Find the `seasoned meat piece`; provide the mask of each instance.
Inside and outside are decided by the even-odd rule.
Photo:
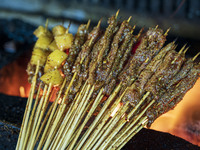
[[[158,99],[162,88],[162,90],[164,90],[173,77],[177,74],[185,60],[185,57],[182,56],[175,51],[173,50],[174,51],[169,51],[164,58],[164,59],[162,63],[154,74],[151,78],[147,83],[145,87],[146,92],[147,91],[150,91],[155,97],[155,99]],[[177,60],[173,63],[172,63],[174,59]]]
[[[65,63],[63,66],[63,71],[64,73],[67,77],[68,81],[70,81],[72,76],[71,74],[72,70],[72,67],[74,63],[77,56],[81,49],[81,47],[84,43],[87,37],[88,33],[87,25],[85,24],[81,24],[83,25],[80,25],[74,39],[72,46],[69,50],[69,54]]]
[[[186,77],[189,71],[190,71],[194,64],[192,59],[191,58],[189,59],[185,62],[183,66],[175,77],[172,79],[171,80],[168,85],[167,88],[167,89],[177,84],[181,79]]]
[[[126,103],[128,100],[132,106],[133,107],[134,107],[140,102],[141,98],[139,91],[138,92],[137,88],[130,88],[132,89],[128,89],[122,99],[122,102]]]
[[[31,83],[32,83],[33,76],[35,75],[36,67],[36,65],[32,65],[29,61],[27,68],[26,73],[27,71],[28,77],[28,82]],[[40,77],[44,74],[44,70],[43,72],[44,68],[43,66],[39,66],[38,77],[37,76],[37,81],[39,81]]]
[[[117,55],[114,61],[114,63],[110,72],[105,82],[105,86],[104,91],[105,94],[110,95],[113,90],[115,86],[114,83],[116,84],[117,80],[117,77],[118,73],[121,69],[119,64],[122,63],[121,60],[125,51],[129,51],[129,55],[131,50],[133,48],[129,46],[130,43],[132,46],[133,42],[131,43],[132,37],[133,39],[132,31],[128,30],[126,30],[125,33],[126,35],[121,46],[120,47],[117,53]]]
[[[169,43],[168,45],[161,49],[161,50],[152,60],[147,66],[141,73],[138,78],[135,82],[135,83],[139,90],[140,88],[140,94],[143,94],[145,92],[144,88],[146,84],[161,65],[163,60],[167,53],[175,48],[175,46],[173,42]]]
[[[177,103],[181,100],[187,91],[192,88],[198,78],[199,78],[200,74],[200,64],[195,65],[190,71],[183,76],[182,77],[181,81],[180,78],[180,74],[188,71],[188,64],[181,68],[183,69],[175,76],[179,76],[178,77],[176,81],[177,83],[174,82],[175,80],[172,82],[174,83],[173,86],[168,86],[167,90],[164,95],[161,96],[158,102],[158,103],[155,104],[149,109],[148,110],[146,114],[147,114],[149,120],[148,125],[149,127],[153,122],[154,120],[164,113],[175,107]]]
[[[95,85],[96,85],[96,89],[102,87],[106,81],[107,77],[108,79],[109,74],[112,69],[113,64],[115,60],[116,56],[120,46],[120,43],[124,40],[125,36],[129,31],[130,33],[130,28],[128,22],[129,21],[125,21],[127,20],[123,21],[119,29],[113,39],[113,41],[111,45],[110,51],[107,57],[103,59],[103,65],[98,65],[97,70],[97,77]]]
[[[100,33],[100,21],[99,24],[90,32],[86,41],[82,47],[82,48],[76,59],[75,63],[72,70],[73,73],[77,72],[79,75],[80,71],[81,65],[85,59],[89,54],[90,53],[92,48],[94,44],[98,38]]]
[[[89,62],[89,57],[88,57],[90,53],[93,46],[98,39],[98,38],[100,35],[100,21],[97,26],[89,33],[87,40],[82,47],[81,51],[79,52],[78,57],[77,57],[74,65],[72,71],[74,74],[75,72],[77,73],[76,80],[73,84],[71,90],[71,92],[75,94],[75,93],[79,91],[79,90],[82,85],[83,79],[85,78],[86,80],[87,76],[87,71],[86,74],[82,71],[86,71],[84,70],[87,69]]]
[[[98,42],[97,42],[92,51],[91,59],[92,59],[90,64],[89,67],[89,76],[88,80],[90,84],[93,84],[95,82],[96,78],[96,70],[97,66],[101,66],[102,64],[103,57],[104,53],[109,50],[110,46],[110,44],[114,35],[118,29],[118,24],[115,16],[111,16],[113,17],[109,18],[108,23],[109,25],[106,30],[105,33]]]
[[[123,21],[120,27],[120,28],[114,37],[113,41],[111,45],[110,51],[108,55],[103,61],[103,65],[100,67],[98,67],[98,69],[97,80],[101,81],[105,81],[109,73],[110,72],[115,59],[120,46],[120,44],[123,40],[124,36],[122,35],[127,32],[125,31],[129,26],[128,22],[126,20],[124,21]],[[129,28],[128,30],[130,30]]]
[[[134,55],[132,56],[131,57],[121,73],[120,74],[118,78],[123,84],[124,87],[129,86],[132,83],[131,80],[135,79],[138,77],[138,73],[142,71],[151,60],[159,51],[162,47],[166,40],[166,36],[164,34],[163,36],[163,31],[160,29],[154,28],[150,28],[147,32],[143,38],[142,36],[141,42]],[[143,66],[142,69],[140,68],[141,64]],[[122,88],[124,89],[126,88]]]

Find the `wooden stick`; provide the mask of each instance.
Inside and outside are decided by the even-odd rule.
[[[97,134],[95,138],[87,149],[89,150],[90,149],[95,145],[98,140],[99,142],[99,138],[103,137],[102,136],[103,133],[104,135],[104,133],[110,126],[113,121],[116,117],[118,114],[119,116],[119,110],[120,112],[123,107],[121,106],[119,109],[109,121],[106,121],[106,123],[104,127],[103,128],[102,130],[100,127],[100,133]],[[119,101],[118,106],[120,103]],[[115,110],[117,106],[115,105],[116,106],[115,108]],[[104,115],[103,118],[105,118]],[[96,127],[99,128],[99,127],[100,126]],[[106,113],[108,113],[107,111]],[[110,119],[110,116],[109,117]]]
[[[86,30],[88,30],[89,26],[90,26],[91,20],[89,19],[86,26]]]
[[[115,15],[115,19],[117,19],[120,9],[119,8]]]
[[[58,105],[58,102],[61,96],[63,90],[66,83],[66,78],[65,78],[61,87],[59,91],[58,95],[56,99],[53,103],[53,106],[52,111],[49,118],[44,130],[38,146],[38,149],[41,149],[42,148],[42,144],[45,139],[46,141],[46,134],[49,129],[50,131],[51,126],[50,128],[49,126],[52,121],[52,119],[55,113],[56,109]]]
[[[52,143],[52,149],[56,149],[58,143],[61,138],[62,140],[63,135],[64,137],[65,132],[64,131],[68,132],[65,130],[66,122],[68,123],[68,121],[73,111],[72,112],[73,105],[75,101],[74,100],[70,107],[68,111],[67,112],[67,113],[64,118],[58,130],[57,134],[56,134]]]
[[[130,128],[132,128],[139,119],[143,116],[146,111],[155,101],[156,100],[152,100],[145,108],[140,114],[139,112],[139,115],[131,119],[133,120],[131,121],[127,124],[125,126],[116,137],[112,143],[111,147],[115,144],[116,146],[116,143],[120,142],[118,141],[125,133],[129,132]]]
[[[118,93],[121,88],[121,82],[115,89],[113,93],[110,95],[108,99],[99,113],[96,117],[92,124],[90,126],[81,139],[76,146],[75,150],[76,149],[80,149],[90,134],[95,127],[96,125],[99,121],[99,120],[109,105]]]
[[[39,114],[39,118],[35,129],[34,133],[32,137],[32,140],[28,149],[33,149],[34,147],[34,143],[36,136],[37,136],[39,127],[40,127],[41,121],[44,115],[46,108],[45,110],[46,106],[47,102],[48,104],[48,100],[50,93],[50,92],[52,88],[52,84],[50,83],[48,88],[47,93],[43,93],[45,94],[44,103],[43,103]]]
[[[92,143],[94,143],[93,141],[97,140],[97,136],[101,133],[98,133],[102,131],[101,130],[106,123],[107,121],[110,117],[112,113],[116,108],[117,106],[120,102],[125,93],[126,93],[127,89],[126,89],[120,97],[118,98],[117,99],[114,103],[115,104],[112,104],[111,108],[106,111],[99,121],[99,122],[93,132],[89,137],[87,140],[87,141],[84,146],[83,149],[89,149],[87,148],[91,147]],[[117,115],[116,113],[115,115]]]
[[[198,52],[193,58],[192,60],[195,61],[195,60],[200,54],[200,52]]]
[[[75,132],[75,136],[72,142],[69,146],[68,150],[72,150],[74,146],[77,141],[77,140],[81,133],[84,127],[92,115],[98,105],[102,99],[103,97],[102,93],[103,91],[103,87],[98,94],[93,104],[86,117],[84,120],[84,121],[78,129],[76,133]]]
[[[129,23],[132,17],[133,16],[130,16],[127,21]]]
[[[52,136],[51,142],[52,144],[53,140],[55,137],[61,125],[66,114],[66,109],[65,111],[66,107],[67,104],[63,104],[63,108],[62,106],[63,110],[62,108],[62,114],[61,112],[62,115],[58,121],[56,122],[58,122],[56,128],[55,127],[54,131],[51,136]],[[54,122],[57,118],[56,115],[53,119]],[[50,144],[48,149],[52,149],[50,147],[52,146]],[[49,136],[49,132],[47,132],[47,136]]]
[[[89,84],[84,96],[75,114],[75,116],[76,116],[74,121],[72,125],[70,127],[68,132],[65,136],[62,147],[61,148],[61,149],[65,149],[66,147],[69,143],[69,141],[71,137],[75,130],[75,127],[79,119],[81,119],[80,117],[86,106],[94,90],[94,86],[93,85],[91,89],[90,87],[92,86]]]
[[[67,127],[65,126],[70,124],[69,120],[70,122],[70,120],[68,119],[73,118],[73,113],[75,109],[76,109],[80,99],[82,98],[83,94],[84,93],[86,88],[87,83],[86,81],[82,88],[80,92],[80,93],[77,94],[75,99],[73,101],[70,107],[70,108],[67,113],[63,121],[63,122],[60,127],[59,130],[58,134],[56,135],[56,139],[54,144],[53,149],[57,147],[55,146],[59,147],[57,146],[58,144],[58,142],[60,143],[61,141],[60,142],[59,141],[61,139],[61,136],[65,135],[67,131],[66,127],[67,129]]]
[[[120,142],[118,147],[117,150],[120,150],[131,138],[132,140],[132,137],[136,135],[144,126],[148,123],[146,119],[148,118],[146,117],[145,117],[142,119],[141,120],[129,133],[126,137],[125,136],[121,142]]]
[[[67,128],[64,130],[66,131],[64,135],[64,137],[68,137],[65,139],[66,138],[62,138],[61,142],[60,142],[58,147],[60,147],[59,149],[66,144],[67,146],[68,142],[69,138],[70,138],[72,133],[73,133],[74,127],[76,126],[75,123],[79,117],[77,116],[80,116],[79,111],[81,111],[81,107],[83,107],[83,106],[86,102],[86,98],[89,92],[91,85],[87,85],[86,88],[86,90],[84,91],[82,96],[84,97],[81,97],[80,102],[78,106],[78,108],[77,106],[75,110],[74,108],[74,114],[73,112],[72,118],[70,118],[71,120],[69,124],[67,124]]]
[[[117,124],[117,125],[113,131],[109,135],[106,139],[106,141],[104,145],[105,145],[105,147],[110,144],[110,142],[116,135],[121,129],[130,118],[130,117],[134,116],[133,115],[138,109],[150,93],[151,92],[147,92],[142,98],[141,100],[133,109],[127,116],[127,119],[121,119]],[[115,144],[114,142],[113,144]]]
[[[168,28],[166,32],[165,31],[164,36],[167,36],[169,31],[170,31],[171,28]]]
[[[52,112],[53,105],[51,105],[48,111],[46,116],[45,117],[44,121],[42,121],[42,124],[35,139],[34,145],[35,145],[42,131],[42,130],[46,124],[47,121],[49,116],[50,116],[51,110]]]
[[[78,93],[77,97],[76,95],[77,99],[74,100],[75,102],[73,105],[72,109],[69,116],[66,117],[68,118],[64,121],[63,121],[62,125],[63,125],[64,132],[61,133],[62,137],[61,139],[63,139],[63,137],[66,133],[67,135],[67,132],[71,125],[74,119],[76,112],[77,108],[78,110],[79,104],[83,98],[87,89],[88,85],[86,81],[80,93]],[[60,139],[59,145],[61,144],[61,140]],[[59,147],[58,145],[57,147]]]
[[[183,54],[185,55],[188,50],[190,47],[189,45],[184,51]]]
[[[78,94],[77,99],[74,100],[75,102],[73,105],[72,109],[69,116],[68,115],[66,120],[62,122],[62,125],[59,130],[65,131],[60,133],[61,134],[60,136],[65,136],[65,134],[67,134],[69,128],[74,119],[75,115],[75,113],[74,113],[77,107],[78,107],[78,103],[80,102],[86,91],[87,83],[86,81],[80,93]],[[63,137],[62,137],[60,141],[56,140],[60,143],[56,143],[57,147],[59,147],[62,142]]]
[[[30,131],[31,127],[33,124],[33,118],[35,114],[36,108],[39,102],[39,98],[41,87],[42,84],[40,83],[36,97],[33,109],[32,108],[31,116],[29,120],[27,129],[26,136],[24,142],[24,148],[25,148],[31,133]]]
[[[31,109],[33,98],[36,84],[37,80],[37,73],[38,75],[40,61],[37,62],[36,70],[35,74],[32,80],[31,89],[31,91],[29,97],[27,101],[26,107],[23,119],[20,132],[16,148],[16,150],[20,149],[18,150],[21,150],[22,149],[25,136],[26,132],[27,125]]]
[[[39,101],[39,104],[38,104],[34,118],[33,125],[32,126],[32,130],[30,136],[30,138],[28,142],[28,146],[26,147],[29,147],[31,142],[33,141],[33,137],[36,127],[38,121],[42,106],[44,102],[45,94],[47,90],[47,85],[45,85],[42,95],[42,96]],[[38,91],[39,93],[41,92],[39,91]]]
[[[48,130],[47,134],[47,138],[44,144],[43,149],[44,150],[48,149],[49,146],[51,142],[54,137],[53,138],[54,133],[58,127],[60,127],[59,121],[60,123],[62,119],[62,116],[66,107],[66,104],[60,104],[60,108],[59,110],[61,111],[56,111],[54,116],[53,117],[53,121],[51,125],[52,127],[51,126],[50,130]]]
[[[129,114],[128,113],[127,120],[131,119],[129,118],[133,116],[133,114],[137,111],[135,110],[139,110],[138,109],[147,97],[149,96],[150,92],[147,92],[142,98],[138,104],[133,108]]]
[[[50,147],[48,148],[51,149],[56,149],[57,145],[57,144],[54,143],[60,139],[59,137],[58,139],[59,132],[60,134],[61,127],[59,127],[59,129],[51,143]],[[81,116],[82,117],[83,117],[93,102],[94,101],[90,101],[90,103],[86,108]],[[71,110],[67,110],[67,114],[65,115],[61,125],[60,126],[62,125],[67,116],[70,116],[68,115],[70,111]],[[70,143],[72,141],[75,136],[77,132],[77,130],[74,135],[73,133],[71,140],[70,138]],[[75,128],[77,128],[79,123],[82,121],[80,120],[79,119],[78,123],[77,123]],[[78,92],[74,100],[72,101],[75,102],[78,96],[77,97],[78,94]],[[72,106],[75,104],[71,104],[73,105],[70,105],[69,109],[72,109]],[[65,133],[61,132],[62,135]]]
[[[107,138],[109,134],[114,128],[119,120],[122,116],[127,111],[129,107],[129,105],[128,107],[129,103],[128,101],[125,105],[120,107],[121,108],[118,112],[118,114],[116,113],[117,114],[114,118],[113,116],[114,119],[109,122],[111,122],[109,126],[106,128],[102,130],[105,130],[104,133],[98,141],[93,148],[94,149],[96,149],[100,146],[99,150],[100,149],[105,149],[106,144],[108,139]],[[101,143],[101,147],[100,145]]]
[[[60,121],[63,111],[60,110],[67,108],[66,107],[66,105],[64,105],[66,99],[69,93],[71,87],[73,83],[75,78],[76,78],[77,73],[75,72],[68,86],[66,92],[65,90],[65,94],[62,100],[60,105],[59,106],[59,107],[56,112],[58,114],[54,117],[56,117],[56,123],[55,120],[52,124],[52,126],[49,132],[49,136],[48,136],[46,141],[44,145],[44,148],[42,149],[47,149],[50,144],[50,142],[51,142],[53,138],[52,135],[57,127],[58,126],[58,122]]]

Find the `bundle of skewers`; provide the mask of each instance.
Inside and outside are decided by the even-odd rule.
[[[164,33],[157,25],[155,28],[149,28],[145,33],[142,28],[139,33],[134,34],[135,25],[132,27],[129,23],[131,17],[121,22],[118,19],[118,13],[108,19],[108,26],[104,32],[101,28],[101,21],[90,31],[90,21],[86,24],[80,25],[75,36],[69,33],[69,29],[61,25],[55,26],[52,31],[48,30],[47,23],[45,27],[39,26],[34,33],[38,38],[33,50],[31,59],[27,70],[31,84],[31,89],[26,108],[16,149],[18,150],[29,149],[50,149],[85,150],[96,149],[103,150],[120,149],[138,132],[145,126],[149,127],[155,119],[175,106],[183,97],[186,92],[193,86],[200,74],[200,64],[194,62],[199,54],[192,58],[186,59],[185,54],[189,48],[184,45],[177,53],[175,50],[177,46],[174,41],[165,46],[166,37],[169,30]],[[49,100],[54,102],[50,105]]]

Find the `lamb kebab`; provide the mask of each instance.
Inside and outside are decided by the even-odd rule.
[[[32,60],[29,66],[29,71],[33,76],[35,68],[39,68],[32,79],[34,84],[36,79],[45,85],[43,95],[37,98],[43,101],[39,104],[35,103],[38,109],[36,113],[37,126],[29,124],[26,131],[26,124],[22,136],[22,141],[25,139],[26,144],[20,143],[18,149],[28,147],[26,148],[33,149],[41,134],[42,135],[37,148],[52,149],[104,149],[121,148],[125,142],[145,125],[150,124],[159,116],[173,107],[178,103],[186,91],[191,88],[199,76],[199,65],[190,60],[187,60],[184,55],[185,51],[185,47],[178,53],[174,51],[176,47],[174,41],[163,48],[166,39],[167,33],[157,27],[151,28],[143,34],[133,35],[134,28],[129,23],[130,19],[121,22],[117,20],[118,13],[108,19],[108,26],[104,32],[100,28],[101,20],[95,28],[89,33],[88,25],[81,25],[78,30],[74,38],[67,29],[60,25],[55,27],[52,32],[45,30],[41,27],[36,34],[40,38],[34,47],[40,50],[34,51]],[[47,102],[56,87],[60,90],[56,94],[56,100],[44,119],[44,123],[39,124],[45,114],[44,112]],[[137,43],[139,46],[133,54],[131,51]],[[43,75],[38,76],[38,70],[41,70]],[[29,134],[32,141],[28,141]],[[44,35],[47,39],[41,40]],[[27,136],[24,135],[25,131],[28,132]],[[43,128],[47,119],[46,127]],[[30,99],[33,99],[33,92]],[[183,86],[188,82],[188,86]],[[33,126],[33,131],[29,130]],[[113,113],[118,106],[120,107]],[[30,109],[30,103],[28,108]],[[37,112],[40,112],[40,116]]]

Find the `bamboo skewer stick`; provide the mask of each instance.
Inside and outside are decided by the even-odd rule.
[[[113,147],[113,146],[118,144],[120,139],[124,136],[124,133],[125,135],[128,131],[129,133],[129,131],[135,124],[135,122],[136,124],[138,120],[143,116],[146,111],[155,101],[155,100],[152,101],[146,106],[142,112],[138,114],[139,115],[131,119],[133,120],[131,121],[127,124],[125,126],[120,132],[116,138],[114,139],[112,144],[111,147]]]
[[[200,54],[200,52],[198,52],[193,58],[192,60],[195,61],[196,59]]]
[[[34,142],[36,137],[38,133],[39,128],[41,123],[41,121],[44,115],[46,108],[45,110],[47,103],[48,105],[48,99],[52,88],[52,84],[50,82],[48,89],[46,94],[45,92],[45,96],[44,101],[41,108],[38,121],[33,135],[32,138],[32,140],[30,144],[29,149],[33,149],[34,147]]]
[[[148,122],[147,121],[147,117],[143,117],[145,118],[142,118],[140,122],[131,130],[127,136],[123,138],[121,142],[120,142],[118,147],[117,150],[120,150],[129,140],[143,128]]]
[[[93,148],[93,149],[97,149],[99,146],[101,147],[99,149],[104,149],[104,146],[103,145],[100,146],[101,143],[102,145],[106,140],[109,133],[112,131],[116,124],[119,120],[124,114],[127,110],[129,108],[128,104],[129,106],[129,102],[128,101],[125,105],[120,107],[122,109],[118,111],[118,114],[116,113],[117,114],[114,118],[113,116],[113,120],[110,120],[111,123],[110,124],[107,128],[103,129],[105,130],[104,133],[98,141]]]
[[[117,125],[113,131],[109,135],[104,142],[104,144],[102,144],[102,146],[105,145],[104,147],[106,147],[109,143],[121,129],[130,118],[130,117],[134,116],[133,115],[138,109],[150,93],[151,92],[147,92],[142,98],[140,102],[135,106],[131,112],[127,115],[127,119],[121,119],[117,124]]]
[[[30,138],[29,142],[32,141],[32,138],[37,124],[40,112],[44,99],[46,91],[47,91],[47,85],[45,85],[42,95],[42,96],[39,101],[39,104],[38,104],[34,119],[32,130],[31,135],[31,140]],[[39,90],[38,92],[40,92]]]
[[[59,140],[61,137],[62,136],[67,133],[66,125],[70,123],[68,122],[70,118],[72,118],[73,113],[77,106],[79,101],[82,97],[81,98],[82,94],[83,93],[85,92],[85,88],[86,88],[87,83],[86,81],[82,88],[80,92],[80,93],[77,94],[70,107],[61,125],[59,129],[59,131],[56,137],[55,143],[54,144],[53,149],[56,148],[57,144],[58,144]]]
[[[18,150],[21,150],[22,149],[23,143],[25,136],[25,135],[27,124],[29,117],[31,109],[31,107],[33,99],[35,88],[37,80],[37,75],[39,70],[39,66],[40,62],[38,61],[37,63],[36,70],[35,74],[32,80],[31,89],[31,91],[29,97],[27,101],[26,107],[23,119],[20,132],[16,148],[16,150],[20,149]]]
[[[61,124],[57,133],[54,138],[53,142],[52,143],[52,147],[51,145],[52,148],[50,149],[56,149],[56,147],[58,143],[58,142],[63,135],[64,134],[65,124],[66,126],[65,121],[66,123],[71,115],[70,113],[72,112],[72,108],[74,104],[75,101],[74,100],[70,107]]]
[[[63,138],[67,133],[74,119],[76,110],[78,106],[78,105],[83,97],[85,92],[86,92],[86,89],[88,85],[86,81],[84,85],[84,86],[81,91],[78,95],[76,100],[75,103],[74,103],[71,111],[70,114],[65,121],[64,123],[63,121],[63,132],[61,132],[62,139],[64,139]],[[60,140],[57,146],[58,147],[60,147],[61,143],[62,145],[62,140],[61,140]]]
[[[62,90],[63,90],[66,83],[66,77],[65,80],[64,80],[60,90],[59,89],[59,93],[55,101],[54,101],[52,110],[50,116],[43,132],[43,134],[40,140],[40,142],[38,146],[38,149],[41,149],[42,147],[43,140],[45,140],[45,136],[48,130],[49,130],[49,126],[52,121],[52,119],[55,113],[58,103],[59,100],[61,96]]]
[[[70,82],[68,86],[64,96],[61,102],[61,103],[58,108],[56,112],[58,114],[54,116],[56,117],[54,118],[56,118],[54,122],[53,121],[52,126],[49,132],[49,134],[45,143],[44,148],[44,149],[48,149],[47,148],[50,144],[52,137],[53,139],[52,134],[53,134],[55,129],[58,125],[58,123],[60,119],[60,118],[62,115],[63,111],[60,111],[66,107],[66,105],[64,104],[69,92],[72,85],[77,74],[78,73],[74,73],[74,74],[71,81]]]
[[[117,99],[114,103],[115,104],[112,104],[111,108],[106,111],[99,121],[96,127],[93,132],[89,137],[87,140],[87,141],[84,146],[83,149],[87,149],[92,145],[90,144],[96,140],[98,139],[96,137],[98,136],[99,132],[101,132],[102,127],[106,124],[106,122],[110,117],[113,111],[116,109],[117,105],[119,105],[119,104],[127,89],[126,89],[120,97],[118,98]]]
[[[90,101],[90,102],[86,107],[86,108],[83,112],[81,116],[81,118],[85,118],[84,117],[86,113],[89,108],[90,106],[91,108],[91,106],[93,102],[94,101]],[[53,139],[49,149],[55,149],[56,145],[54,144],[57,138],[56,137],[58,135],[57,132],[55,137],[54,136],[54,141]],[[72,141],[77,133],[78,130],[76,130],[76,131],[72,136],[69,141],[69,143],[72,142]],[[82,120],[80,119],[79,119],[77,124],[75,125],[75,129],[77,129],[79,125]],[[66,113],[65,117],[67,115]],[[59,130],[60,132],[60,127]]]
[[[33,138],[35,131],[38,121],[40,114],[41,109],[44,102],[45,92],[46,94],[47,89],[47,85],[45,85],[44,90],[42,96],[39,101],[39,103],[37,107],[37,109],[35,113],[34,120],[31,133],[30,136],[30,137],[27,147],[29,147],[31,143],[34,139]],[[38,92],[40,92],[39,90]]]
[[[88,90],[86,90],[85,94],[82,100],[83,104],[78,108],[75,116],[76,116],[74,121],[72,125],[69,130],[68,134],[66,135],[64,139],[64,143],[62,147],[61,148],[61,149],[65,149],[68,144],[69,144],[69,140],[74,132],[75,130],[74,126],[75,127],[77,123],[80,118],[80,117],[86,106],[86,105],[88,102],[94,90],[94,86],[93,85],[91,89],[90,87],[91,87],[90,83],[88,86]],[[89,90],[90,88],[90,92]]]
[[[53,105],[51,105],[45,117],[44,121],[43,121],[41,126],[35,139],[34,145],[35,145],[42,131],[42,130],[46,124],[47,121],[49,116],[50,116],[51,110],[52,112]]]
[[[78,143],[75,149],[80,149],[88,137],[89,135],[92,131],[96,125],[103,114],[111,102],[115,97],[118,93],[121,87],[121,82],[115,89],[113,93],[110,95],[108,99],[99,113],[96,117],[95,119],[86,132]]]
[[[38,92],[37,93],[34,105],[33,109],[31,113],[31,116],[29,120],[30,120],[28,123],[27,133],[24,141],[24,146],[22,147],[26,147],[27,141],[29,139],[30,133],[30,129],[32,125],[33,121],[33,118],[35,114],[36,108],[39,101],[39,96],[40,92]],[[38,89],[38,91],[42,90],[41,89],[41,82]]]
[[[135,106],[129,114],[128,113],[127,120],[131,119],[129,118],[133,116],[133,114],[137,111],[135,110],[139,110],[138,109],[147,97],[149,96],[150,92],[147,92],[142,98],[140,102]]]
[[[88,121],[92,115],[98,105],[103,97],[102,93],[103,91],[103,89],[101,89],[96,98],[93,104],[86,117],[84,120],[84,121],[78,129],[76,133],[75,132],[75,136],[73,140],[68,149],[68,150],[72,150],[75,144],[83,129],[85,125]]]
[[[65,133],[64,135],[63,133],[63,137],[62,139],[64,140],[61,140],[58,146],[59,149],[62,147],[65,141],[67,142],[69,142],[65,140],[64,137],[69,137],[69,136],[71,133],[69,133],[71,129],[71,132],[72,132],[73,125],[75,121],[78,116],[77,111],[80,111],[80,106],[81,108],[84,102],[84,99],[85,101],[87,95],[85,94],[88,94],[90,87],[90,85],[87,85],[85,89],[81,94],[80,92],[80,96],[73,111],[72,117],[71,115],[69,122],[70,120],[70,122],[66,124]],[[78,104],[79,102],[79,106]]]
[[[93,139],[91,144],[90,145],[87,149],[91,149],[96,143],[98,139],[99,142],[99,138],[103,137],[102,136],[102,133],[103,135],[106,130],[107,129],[108,129],[111,124],[118,114],[120,110],[121,112],[122,107],[119,108],[119,109],[114,115],[105,125],[102,130],[100,127],[99,131],[100,129],[100,133],[97,133],[99,134],[95,136],[95,139]],[[121,103],[118,101],[119,102],[118,105]],[[115,108],[115,110],[117,106],[115,105],[116,106]],[[99,129],[99,126],[98,127]]]

